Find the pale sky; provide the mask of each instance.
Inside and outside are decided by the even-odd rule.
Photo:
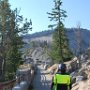
[[[48,25],[52,23],[49,19],[47,13],[47,12],[51,12],[51,10],[54,6],[54,4],[53,0],[9,0],[10,4],[12,9],[16,8],[21,9],[20,15],[23,15],[23,17],[33,20],[32,21],[33,30],[29,32],[32,33],[41,31],[48,30]],[[89,13],[90,9],[90,0],[62,0],[63,4],[62,5],[62,9],[66,11],[67,11],[67,16],[69,17],[65,18],[65,21],[63,22],[66,28],[70,28],[77,27],[78,21],[80,24],[82,29],[83,28],[90,30],[90,11]]]

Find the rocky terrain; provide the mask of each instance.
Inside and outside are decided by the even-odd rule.
[[[72,78],[73,87],[72,90],[90,90],[90,58],[89,57],[90,53],[90,49],[89,48],[86,52],[86,53],[83,54],[79,57],[81,58],[73,57],[71,61],[65,62],[67,66],[67,69],[70,74]],[[33,53],[31,53],[32,57],[34,60],[47,61],[51,61],[50,57],[45,53],[43,48],[40,47],[36,48],[30,51]],[[47,71],[47,73],[51,74],[54,69],[55,73],[57,70],[57,65],[59,64],[53,64],[55,65],[51,65],[51,66]]]
[[[65,62],[67,65],[68,71],[70,74],[72,78],[72,84],[73,82],[72,90],[90,90],[90,49],[87,50],[87,49],[89,46],[90,39],[89,38],[90,31],[87,31],[83,30],[82,33],[83,36],[82,39],[83,42],[82,47],[85,51],[82,55],[79,56],[81,57],[76,58],[78,57],[73,57],[71,61],[67,62]],[[34,48],[29,50],[29,54],[27,55],[32,56],[30,57],[34,59],[33,60],[48,61],[48,60],[51,61],[50,57],[49,57],[45,51],[45,49],[41,47],[36,47]],[[32,38],[25,38],[23,39],[28,41],[26,42],[33,41],[41,41],[39,40],[43,41],[47,40],[48,42],[52,42],[52,35],[50,34],[51,35],[38,37]],[[75,47],[76,43],[75,43],[76,41],[75,40],[74,31],[68,31],[67,34],[70,41],[70,44],[72,48],[76,49]],[[51,70],[56,68],[57,70],[57,64],[56,64],[52,66],[48,69],[48,72],[53,71]]]

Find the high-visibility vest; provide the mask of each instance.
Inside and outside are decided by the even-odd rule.
[[[53,79],[54,84],[66,84],[68,86],[68,90],[70,90],[69,84],[70,86],[71,80],[70,75],[68,75],[56,74]]]

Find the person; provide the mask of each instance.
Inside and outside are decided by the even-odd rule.
[[[52,80],[51,86],[51,90],[71,90],[71,79],[70,75],[66,73],[66,64],[59,64],[58,72],[55,74]],[[54,89],[54,87],[55,87],[55,88]]]

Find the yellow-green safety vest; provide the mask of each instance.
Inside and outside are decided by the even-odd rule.
[[[71,82],[70,75],[67,75],[57,74],[55,75],[53,80],[54,84],[66,84],[68,86],[68,90],[70,90],[70,87],[69,86]]]

